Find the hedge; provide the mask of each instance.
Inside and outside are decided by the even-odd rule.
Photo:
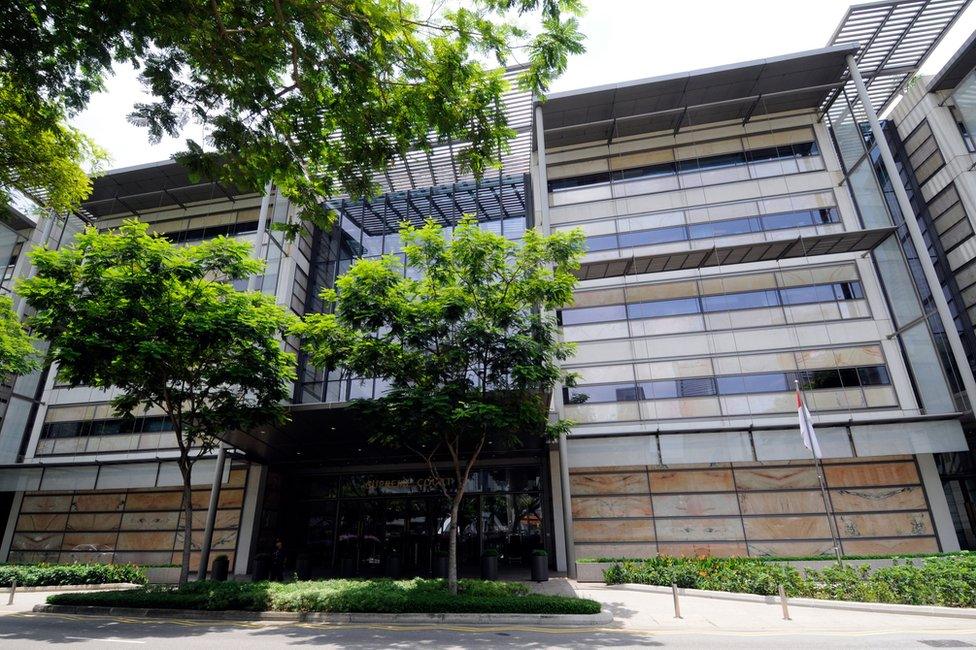
[[[285,583],[267,582],[244,583],[222,582],[193,582],[182,587],[150,586],[124,591],[57,594],[46,599],[49,604],[149,608],[188,609],[212,611],[228,610],[354,613],[442,613],[451,612],[476,613],[599,614],[600,604],[592,600],[558,596],[531,594],[525,584],[518,583],[460,580],[458,596],[450,596],[444,580],[419,579],[398,581],[378,579],[374,580],[332,580]]]
[[[72,564],[0,565],[0,586],[9,586],[12,580],[16,579],[18,585],[30,587],[42,586],[83,585],[113,583],[129,583],[144,584],[148,581],[145,573],[137,566],[126,564],[87,564],[78,563]]]
[[[848,561],[871,560],[889,560],[917,559],[935,557],[949,557],[969,554],[969,551],[951,551],[953,552],[931,553],[887,554],[874,554],[844,555],[843,560]],[[820,561],[835,561],[836,557],[832,554],[821,554],[819,555],[793,556],[766,556],[750,558],[767,562]],[[618,563],[634,561],[634,558],[614,557],[591,557],[589,558],[576,558],[576,563],[581,564],[604,563]]]
[[[922,558],[921,562],[900,564],[871,570],[867,564],[856,567],[849,564],[801,572],[789,565],[750,558],[686,558],[662,557],[616,563],[603,572],[607,584],[634,583],[667,586],[675,582],[679,587],[767,595],[775,595],[781,583],[789,596],[836,600],[961,607],[976,607],[976,556],[968,554]]]

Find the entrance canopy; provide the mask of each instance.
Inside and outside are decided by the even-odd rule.
[[[369,442],[373,432],[347,403],[313,403],[290,405],[290,421],[282,427],[265,426],[248,431],[235,431],[223,437],[225,442],[242,451],[251,459],[261,462],[301,462],[315,461],[337,466],[355,464],[418,462],[419,458],[415,453]],[[497,453],[492,451],[492,441],[481,455],[485,458],[498,458],[514,454],[523,456],[526,451],[538,451],[545,448],[545,443],[540,437],[524,436],[518,449]]]

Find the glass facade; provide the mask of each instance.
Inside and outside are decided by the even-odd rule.
[[[429,473],[423,471],[326,474],[296,467],[276,474],[268,498],[273,501],[261,533],[262,544],[272,547],[276,538],[284,542],[288,570],[296,570],[301,577],[340,576],[429,576],[437,574],[437,559],[447,550],[450,515],[449,503]],[[534,549],[552,549],[543,464],[486,467],[472,471],[459,512],[458,558],[461,577],[478,576],[481,553],[489,548],[498,551],[500,567],[524,572]]]

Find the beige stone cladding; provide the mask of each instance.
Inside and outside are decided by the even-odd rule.
[[[180,487],[161,489],[134,489],[115,491],[29,492],[24,495],[12,540],[9,559],[10,563],[61,562],[132,563],[146,565],[176,564],[180,562],[183,542]],[[213,541],[214,554],[228,555],[232,566],[238,543],[238,532],[248,470],[246,466],[235,466],[230,470],[228,482],[223,485],[219,501]],[[196,569],[199,562],[199,549],[205,525],[210,492],[208,487],[198,486],[193,489],[193,550],[190,569]]]
[[[828,518],[812,461],[785,461],[696,465],[575,468],[570,470],[576,556],[580,558],[617,557],[649,557],[657,554],[687,556],[790,556],[829,553],[832,547]],[[824,467],[831,508],[845,554],[934,552],[940,550],[919,468],[913,455],[825,460]]]

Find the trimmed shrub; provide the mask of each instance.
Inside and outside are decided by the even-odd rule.
[[[451,596],[444,580],[400,580],[333,580],[280,583],[265,582],[241,583],[193,582],[181,587],[150,586],[126,591],[56,594],[47,599],[50,604],[173,609],[216,610],[384,613],[510,613],[589,614],[600,613],[600,604],[592,600],[557,596],[530,594],[526,584],[464,579],[459,582],[458,596]]]
[[[14,578],[18,585],[27,587],[126,583],[144,584],[148,581],[145,573],[137,566],[126,564],[77,564],[0,565],[0,585],[8,586]]]
[[[804,575],[790,565],[753,558],[679,558],[662,556],[644,560],[630,560],[614,564],[603,573],[607,584],[634,583],[667,586],[675,582],[679,587],[767,595],[776,595],[779,584],[783,585],[788,595],[832,600],[963,607],[976,607],[976,555],[960,554],[931,557],[872,570],[866,565],[831,566],[818,571],[806,570]]]

